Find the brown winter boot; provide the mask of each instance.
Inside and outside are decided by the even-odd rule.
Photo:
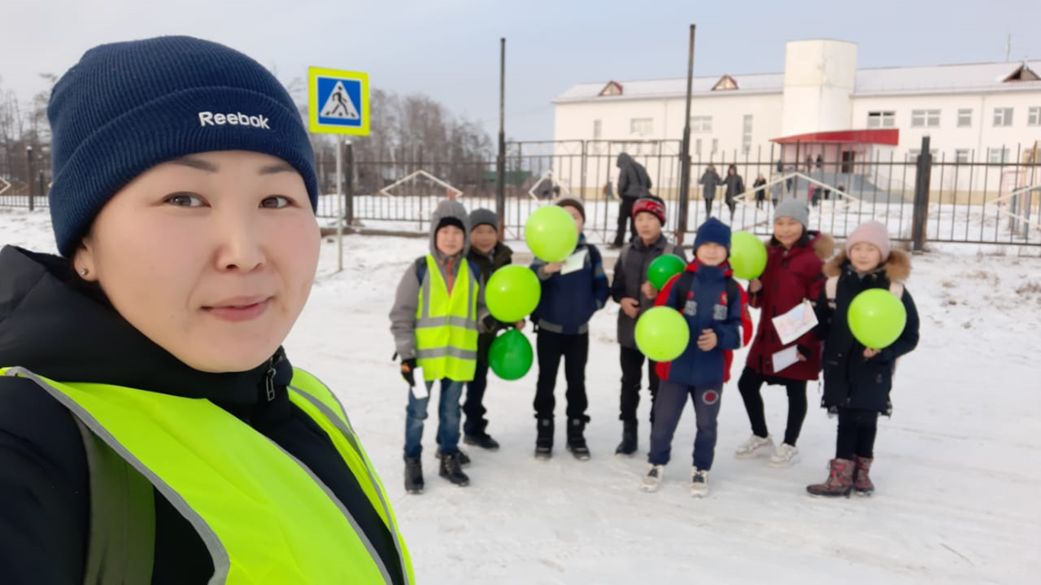
[[[807,490],[811,495],[832,497],[843,496],[849,497],[853,488],[853,475],[855,468],[855,462],[847,459],[834,459],[830,461],[830,473],[828,478],[825,483],[807,486]]]
[[[873,458],[863,458],[856,455],[855,460],[856,466],[854,488],[857,494],[863,496],[870,496],[874,490],[874,486],[870,478],[869,473],[873,462]]]

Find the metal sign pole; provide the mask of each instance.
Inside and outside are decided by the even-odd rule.
[[[335,141],[336,147],[336,181],[337,187],[336,191],[337,207],[337,236],[338,258],[338,272],[343,271],[343,224],[345,216],[344,211],[343,185],[344,181],[343,175],[342,146],[343,142],[338,136]]]

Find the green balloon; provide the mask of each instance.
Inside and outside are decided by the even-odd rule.
[[[649,266],[647,277],[651,284],[658,290],[662,290],[672,277],[683,272],[686,266],[682,259],[675,255],[671,254],[665,254],[653,260]]]
[[[905,328],[907,317],[906,310],[901,300],[886,289],[869,289],[858,294],[851,303],[848,310],[848,323],[851,331],[856,339],[867,348],[876,349],[886,348],[898,339]]]
[[[495,374],[505,380],[516,380],[522,378],[530,370],[533,360],[533,349],[526,336],[521,332],[515,329],[510,329],[495,339],[490,346],[488,359],[490,367]]]
[[[767,250],[761,240],[753,234],[746,232],[733,232],[731,239],[731,248],[729,260],[735,277],[744,280],[749,280],[760,277],[766,267],[767,259]]]
[[[525,226],[525,240],[532,253],[538,258],[546,262],[560,262],[566,259],[574,250],[577,245],[579,236],[575,222],[571,215],[561,207],[554,205],[542,206],[529,216]]]
[[[676,310],[670,307],[654,307],[642,314],[637,321],[635,331],[635,340],[641,352],[652,360],[660,362],[669,362],[679,357],[686,349],[690,341],[690,333],[689,328],[683,316]]]
[[[513,323],[525,318],[533,312],[539,303],[541,292],[541,286],[538,278],[532,270],[527,267],[518,265],[508,265],[499,269],[491,276],[486,285],[485,296],[487,306],[493,317],[505,323]]]

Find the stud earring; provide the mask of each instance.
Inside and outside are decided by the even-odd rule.
[[[86,276],[88,273],[88,269],[84,268],[82,269],[80,269],[79,272],[80,276]]]

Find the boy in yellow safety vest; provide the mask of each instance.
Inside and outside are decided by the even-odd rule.
[[[473,380],[477,363],[479,325],[489,316],[485,307],[479,271],[466,260],[469,247],[469,219],[467,211],[460,203],[446,200],[441,202],[434,212],[431,222],[430,254],[417,259],[404,274],[398,286],[394,305],[390,313],[391,327],[401,364],[401,374],[410,385],[405,430],[405,488],[410,493],[422,493],[424,486],[421,463],[423,422],[426,418],[430,394],[437,379],[441,381],[438,435],[439,475],[457,486],[469,486],[469,478],[460,467],[470,461],[459,449],[461,411],[460,402],[463,384]],[[423,383],[417,385],[415,374],[417,367],[423,371]]]

